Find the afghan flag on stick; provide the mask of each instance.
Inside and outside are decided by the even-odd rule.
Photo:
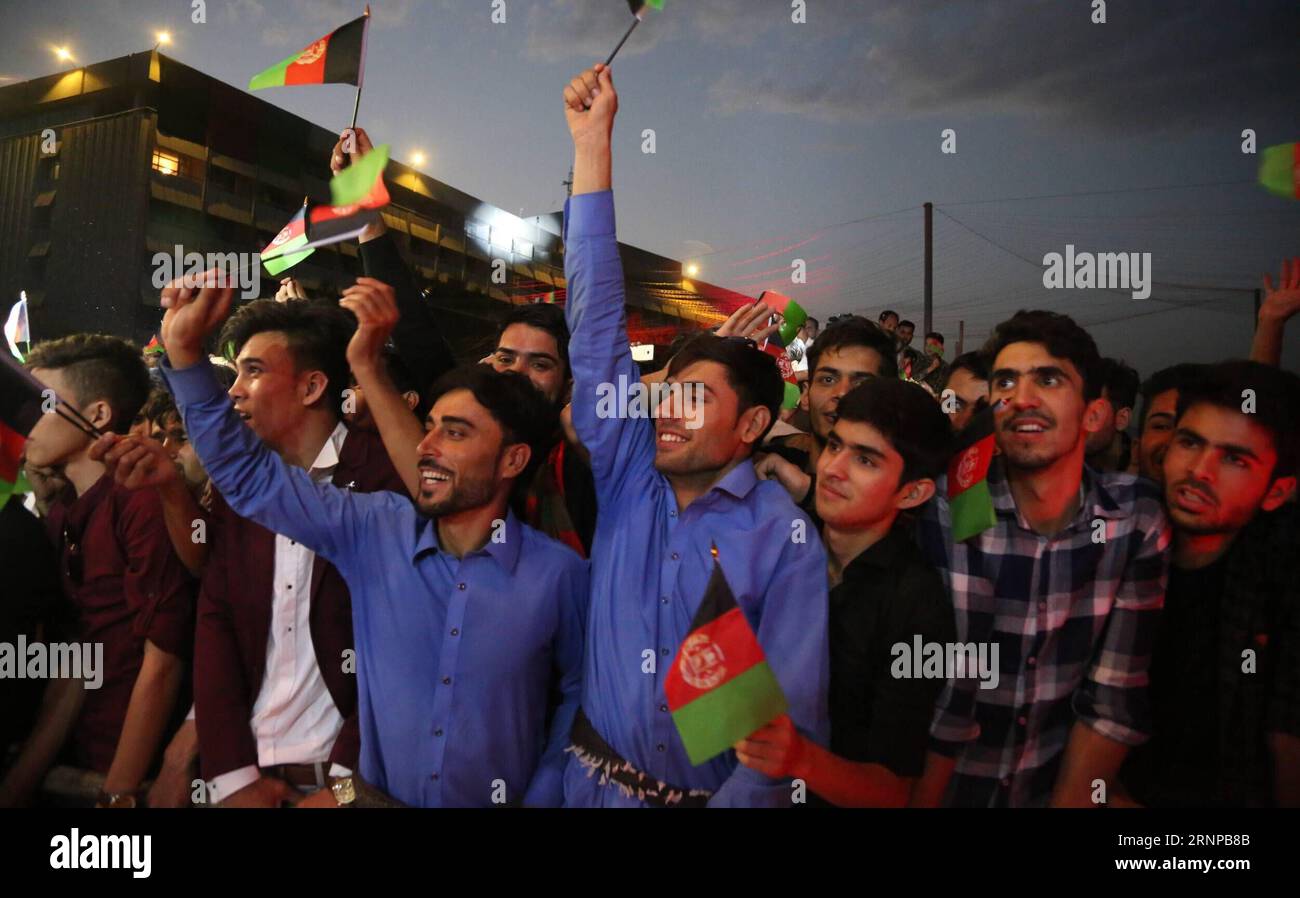
[[[764,303],[775,312],[782,316],[782,324],[777,333],[767,340],[761,348],[775,359],[785,384],[782,407],[789,410],[798,406],[800,391],[791,359],[785,349],[806,321],[806,312],[792,299],[773,291],[765,291],[759,295],[758,301]],[[787,338],[787,332],[792,318],[797,321]]]
[[[606,68],[610,65],[632,33],[644,18],[647,12],[647,8],[653,8],[657,10],[663,10],[663,0],[628,0],[628,4],[634,19],[621,39],[605,62]]]
[[[664,687],[668,706],[691,763],[697,766],[721,753],[788,710],[787,700],[754,633],[730,589],[715,556],[714,567],[707,589],[692,623],[691,630],[680,647],[665,678]]]
[[[314,252],[314,248],[306,248],[307,241],[306,230],[306,214],[309,206],[306,201],[291,220],[262,251],[260,256],[265,268],[272,276],[276,276],[304,260]]]
[[[773,291],[765,291],[759,296],[759,301],[764,303],[775,312],[782,316],[782,324],[779,331],[783,345],[788,346],[797,336],[807,319],[807,313],[795,300]]]
[[[277,86],[338,83],[352,84],[360,87],[364,65],[365,41],[369,18],[368,14],[352,21],[310,44],[301,51],[254,76],[249,83],[249,91]]]
[[[994,423],[994,408],[990,406],[976,414],[958,437],[959,448],[954,452],[947,469],[947,488],[954,542],[961,542],[996,525],[996,515],[987,481],[987,476],[995,450]]]
[[[1283,197],[1300,199],[1300,142],[1267,147],[1262,151],[1258,177],[1259,183],[1269,191]]]

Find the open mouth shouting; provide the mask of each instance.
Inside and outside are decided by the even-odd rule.
[[[1183,481],[1176,485],[1171,492],[1171,498],[1175,506],[1190,514],[1200,514],[1217,505],[1217,501],[1213,495],[1203,487],[1188,481]]]

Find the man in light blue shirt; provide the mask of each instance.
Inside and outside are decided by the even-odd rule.
[[[778,484],[758,480],[750,455],[776,418],[784,386],[774,361],[746,340],[705,335],[688,344],[669,366],[668,382],[675,390],[661,406],[652,400],[653,422],[642,413],[646,405],[617,399],[640,386],[626,333],[624,283],[614,225],[610,141],[617,100],[608,70],[599,65],[576,78],[565,90],[566,113],[575,145],[574,192],[565,217],[573,423],[591,456],[599,513],[592,553],[592,586],[583,696],[564,784],[566,804],[584,806],[788,806],[800,796],[788,781],[775,781],[737,764],[733,750],[693,767],[673,723],[664,692],[665,677],[704,594],[712,568],[714,552],[787,697],[792,721],[816,742],[826,743],[828,674],[826,558],[815,529]]]
[[[390,492],[362,494],[318,482],[274,455],[241,421],[214,378],[201,344],[229,308],[231,289],[172,287],[164,289],[164,376],[184,416],[187,432],[214,483],[235,511],[299,542],[333,562],[348,582],[352,597],[356,658],[338,658],[338,664],[356,664],[363,780],[408,804],[430,807],[560,804],[566,740],[578,705],[587,594],[587,564],[572,550],[522,524],[508,510],[509,491],[527,470],[532,450],[555,426],[552,408],[523,375],[476,366],[456,370],[439,380],[418,453],[418,471],[401,471],[417,492],[417,510],[406,497]],[[382,392],[373,381],[365,386],[390,455],[393,432],[384,432]],[[547,727],[548,698],[557,674],[563,698]],[[352,341],[381,345],[373,327],[362,327]],[[368,284],[365,305],[394,304]],[[358,317],[375,317],[357,306]],[[355,370],[355,344],[348,353]]]

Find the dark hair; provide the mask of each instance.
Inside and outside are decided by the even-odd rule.
[[[26,359],[27,368],[62,370],[76,396],[63,398],[82,406],[98,400],[105,400],[111,408],[112,417],[107,429],[119,434],[126,434],[149,395],[152,382],[139,348],[118,337],[100,334],[76,334],[38,343],[31,350]]]
[[[172,415],[179,417],[179,411],[171,394],[165,387],[155,385],[143,407],[142,414],[145,420],[151,423],[162,424],[167,416]]]
[[[1140,378],[1138,372],[1123,361],[1107,357],[1102,359],[1102,382],[1111,403],[1116,411],[1125,408],[1131,408],[1135,406],[1140,384]]]
[[[915,323],[909,320],[904,319],[899,322],[898,326],[900,329],[905,327],[911,328],[915,332]]]
[[[552,304],[536,303],[512,307],[504,316],[499,325],[496,337],[496,345],[499,345],[502,336],[507,328],[515,324],[520,324],[545,331],[553,336],[556,342],[560,361],[563,366],[566,378],[571,377],[568,347],[570,336],[563,308]]]
[[[739,411],[743,412],[755,406],[765,406],[770,412],[769,429],[777,420],[784,395],[784,382],[776,361],[772,356],[756,348],[752,342],[738,338],[717,337],[711,334],[700,334],[689,341],[670,361],[667,374],[670,378],[690,365],[702,361],[711,361],[722,365],[727,370],[727,382],[739,397]],[[766,429],[752,445],[757,448],[766,434]]]
[[[252,336],[266,332],[284,332],[297,371],[320,370],[327,376],[326,398],[328,407],[335,416],[340,415],[344,390],[349,386],[350,376],[346,358],[346,349],[356,325],[351,314],[334,305],[300,300],[277,302],[273,300],[256,300],[238,309],[223,327],[218,342],[221,351],[233,360]]]
[[[1068,316],[1045,310],[1020,310],[1009,319],[1000,323],[981,350],[988,366],[992,370],[998,354],[1007,346],[1019,342],[1036,343],[1045,346],[1049,355],[1070,361],[1082,377],[1083,397],[1088,402],[1100,397],[1102,385],[1102,372],[1101,357],[1092,336]]]
[[[1296,374],[1252,360],[1229,360],[1205,367],[1200,376],[1180,387],[1175,419],[1179,419],[1194,405],[1207,403],[1244,415],[1271,433],[1277,456],[1271,479],[1289,476],[1296,473],[1300,452],[1300,378]],[[1254,412],[1243,412],[1245,390],[1251,390],[1254,397]]]
[[[859,346],[875,350],[881,359],[882,369],[878,374],[883,377],[896,378],[898,373],[893,338],[876,324],[858,316],[847,316],[829,325],[819,335],[808,352],[808,370],[810,379],[815,372],[822,354],[831,350],[838,350],[848,346]]]
[[[918,384],[893,378],[867,378],[848,392],[840,401],[838,407],[838,420],[865,423],[879,431],[903,459],[904,465],[899,484],[922,478],[935,478],[943,471],[951,453],[952,431],[950,421],[932,395]]]
[[[805,325],[810,324],[816,326],[820,328],[820,323],[818,319],[811,316],[806,317]]]
[[[899,316],[898,313],[892,310],[886,310],[881,312],[878,318],[878,322],[883,324],[888,318],[892,317],[898,320]]]
[[[979,351],[971,351],[960,355],[950,364],[945,382],[945,388],[956,370],[964,369],[970,371],[977,379],[989,381],[989,367],[984,357]]]
[[[925,340],[934,340],[941,344],[944,344],[944,338],[942,334],[938,332],[932,331],[925,335]]]
[[[468,390],[502,428],[504,444],[527,443],[532,449],[532,462],[540,462],[542,449],[549,444],[558,425],[558,411],[525,375],[512,371],[497,371],[487,364],[467,364],[453,369],[440,376],[431,388],[429,402],[430,409],[443,396],[455,390]]]
[[[213,364],[212,368],[216,379],[224,391],[228,391],[232,388],[237,377],[237,372],[230,366],[223,364]]]
[[[1171,389],[1181,392],[1183,388],[1193,383],[1203,376],[1210,366],[1204,364],[1180,363],[1155,372],[1141,385],[1140,390],[1143,408],[1141,421],[1144,425],[1154,397]]]

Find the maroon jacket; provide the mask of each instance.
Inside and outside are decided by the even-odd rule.
[[[257,743],[250,726],[254,704],[263,682],[272,612],[275,533],[235,514],[216,492],[210,530],[211,552],[204,574],[199,600],[195,641],[194,691],[202,777],[208,780],[242,767],[258,765]],[[328,760],[354,769],[358,766],[359,738],[356,716],[357,694],[355,673],[343,673],[344,651],[354,648],[350,596],[346,583],[335,567],[317,555],[312,568],[310,629],[317,660],[326,687],[345,721]],[[406,490],[376,433],[350,427],[332,479],[333,484],[360,492],[394,491],[406,495]]]
[[[85,493],[68,504],[54,503],[45,522],[60,555],[63,587],[77,613],[78,641],[103,644],[103,686],[88,690],[70,740],[76,765],[107,774],[114,757],[135,683],[142,666],[146,639],[165,652],[188,660],[193,635],[194,582],[171,547],[158,494],[152,489],[130,490],[117,485],[106,473]]]

